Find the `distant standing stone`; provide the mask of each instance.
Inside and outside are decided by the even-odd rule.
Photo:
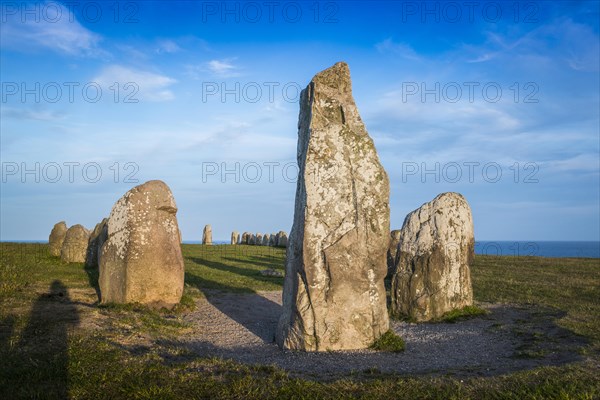
[[[106,217],[101,222],[96,225],[89,238],[86,257],[86,266],[91,268],[99,266],[99,257],[100,249],[103,244],[106,240],[107,236],[107,229],[106,224],[108,220]]]
[[[264,236],[260,233],[258,233],[256,234],[255,245],[260,246],[262,245],[263,237]]]
[[[441,317],[449,311],[473,304],[473,297],[470,273],[470,268],[474,255],[474,234],[471,210],[465,198],[457,193],[442,193],[430,202],[423,205],[418,209],[408,214],[401,229],[398,262],[392,281],[392,313],[410,317],[418,321],[425,321]]]
[[[99,283],[102,303],[141,303],[157,308],[171,308],[181,300],[184,284],[184,264],[178,234],[178,225],[176,217],[177,207],[170,189],[163,181],[153,180],[133,188],[117,201],[113,207],[107,223],[108,237],[101,249]]]
[[[61,249],[68,229],[67,228],[65,221],[61,221],[56,223],[50,233],[49,238],[49,251],[52,256],[59,257],[61,256]]]
[[[203,232],[202,244],[207,245],[212,245],[212,228],[210,224],[209,224],[205,226]]]
[[[262,241],[262,245],[264,246],[268,246],[269,244],[270,238],[270,234],[265,234],[263,237]]]
[[[61,249],[61,261],[71,263],[75,262],[80,263],[84,263],[86,259],[87,250],[90,233],[86,228],[78,224],[70,227],[67,231]]]
[[[398,248],[400,240],[400,234],[401,230],[392,230],[390,234],[389,243],[387,254],[387,260],[388,274],[391,278],[391,274],[393,274],[398,260],[397,261]]]
[[[269,246],[275,246],[277,235],[278,234],[271,234],[269,240]]]
[[[389,324],[384,283],[389,232],[389,184],[388,177],[380,162],[373,143],[366,130],[352,96],[350,73],[346,63],[337,63],[332,67],[317,74],[301,93],[298,138],[298,152],[299,177],[297,184],[293,225],[288,245],[283,294],[283,310],[275,338],[281,348],[315,351],[361,349],[367,348],[389,329]],[[281,236],[278,245],[283,245]]]
[[[243,232],[243,233],[240,240],[240,244],[248,245],[249,236],[248,232]]]
[[[283,231],[279,231],[276,237],[276,246],[279,247],[287,247],[288,243],[288,240],[287,233]]]
[[[237,231],[233,231],[231,235],[231,244],[233,245],[237,245],[238,243],[239,237],[239,233]]]

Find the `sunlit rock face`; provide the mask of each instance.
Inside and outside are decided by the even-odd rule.
[[[153,180],[133,188],[114,204],[107,223],[107,238],[100,251],[99,283],[102,303],[129,303],[137,302],[157,308],[163,307],[171,308],[181,300],[184,284],[184,264],[180,246],[179,231],[176,217],[177,207],[170,189],[163,181]]]
[[[202,244],[208,245],[212,245],[212,228],[210,224],[209,224],[205,226],[203,232]]]
[[[279,322],[276,338],[281,348],[314,351],[338,350],[366,348],[389,329],[384,281],[389,232],[389,184],[388,177],[380,162],[373,143],[366,130],[352,96],[350,73],[346,63],[337,63],[332,67],[317,74],[301,93],[297,157],[300,170],[296,193],[294,220],[288,243],[283,299],[283,312]]]
[[[471,210],[465,198],[457,193],[444,193],[407,215],[400,234],[396,268],[392,281],[392,312],[397,315],[405,316],[418,321],[424,321],[439,318],[449,311],[473,304],[473,299],[470,268],[474,253],[474,234]]]
[[[86,261],[86,255],[90,233],[86,228],[78,224],[70,227],[66,232],[64,240],[61,247],[61,261],[69,263],[82,263]]]
[[[61,251],[64,240],[68,229],[65,221],[61,221],[56,223],[53,228],[49,236],[49,251],[52,256],[59,257],[61,256]]]

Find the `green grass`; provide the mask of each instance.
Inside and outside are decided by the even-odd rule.
[[[323,382],[300,379],[272,366],[246,366],[230,361],[213,358],[198,358],[188,349],[177,344],[177,339],[188,329],[183,318],[194,305],[194,301],[211,289],[239,293],[281,289],[282,278],[261,276],[258,271],[269,268],[283,270],[284,250],[249,246],[217,246],[183,245],[186,268],[186,284],[183,304],[180,309],[167,312],[152,311],[138,306],[93,306],[93,288],[97,283],[97,270],[87,270],[80,264],[65,264],[47,255],[46,245],[1,243],[0,251],[0,399],[186,399],[209,398],[242,399],[246,398],[279,399],[395,398],[462,399],[600,399],[600,267],[599,260],[477,256],[471,271],[476,302],[500,302],[548,307],[560,312],[559,325],[587,338],[589,344],[580,351],[585,360],[558,367],[542,367],[501,376],[456,378],[451,375],[423,376],[404,376],[385,374],[372,370],[332,381]],[[82,331],[76,324],[84,322],[73,307],[85,297],[84,311],[99,318],[99,327]],[[534,360],[542,355],[536,348],[525,347],[514,356]],[[149,337],[148,345],[131,345],[129,338],[138,335]],[[61,313],[54,313],[52,307],[59,307]],[[532,340],[543,341],[543,335]]]
[[[483,309],[479,307],[475,306],[466,306],[462,308],[450,311],[443,315],[440,319],[441,322],[454,323],[460,320],[462,320],[477,316],[486,314],[487,312]]]
[[[405,344],[402,338],[389,329],[387,332],[382,335],[379,339],[374,342],[371,346],[372,349],[380,351],[395,352],[400,352],[405,350]]]

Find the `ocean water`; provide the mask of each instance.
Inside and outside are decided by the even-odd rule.
[[[475,253],[483,255],[524,256],[565,257],[600,258],[600,242],[596,241],[476,241],[475,246]]]

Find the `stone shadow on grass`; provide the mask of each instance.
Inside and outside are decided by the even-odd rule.
[[[220,262],[197,257],[191,257],[188,259],[195,263],[213,269],[231,273],[250,278],[258,282],[271,283],[279,283],[283,286],[283,277],[278,277],[264,276],[259,273],[261,271],[250,268],[246,268],[225,264]],[[233,261],[239,261],[234,259],[233,259]]]
[[[79,324],[79,313],[74,303],[70,300],[67,289],[62,282],[56,280],[51,284],[48,292],[41,294],[35,302],[30,313],[28,323],[21,333],[19,342],[13,347],[8,344],[16,321],[9,319],[0,324],[2,331],[0,335],[1,340],[0,355],[2,362],[0,366],[0,382],[9,383],[0,386],[0,398],[6,399],[29,398],[68,399],[69,330]]]
[[[275,329],[279,316],[282,311],[282,306],[262,296],[258,293],[250,289],[242,289],[217,282],[186,272],[185,281],[188,284],[197,288],[203,292],[209,302],[216,308],[224,314],[241,325],[260,339],[265,343],[273,343],[275,340]],[[259,320],[252,318],[257,309],[263,311],[264,317]]]

